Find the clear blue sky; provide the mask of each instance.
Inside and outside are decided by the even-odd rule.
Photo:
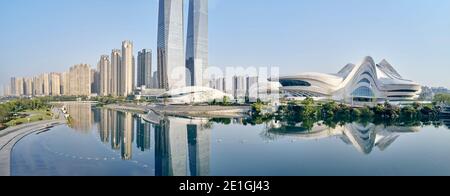
[[[450,87],[450,0],[248,0],[210,0],[210,64],[218,66],[257,66],[276,65],[280,67],[282,75],[307,71],[336,72],[348,62],[359,63],[365,56],[370,55],[378,62],[385,58],[394,65],[403,76],[426,85]],[[134,41],[136,53],[139,49],[148,48],[155,50],[157,33],[157,0],[1,0],[0,5],[0,83],[6,84],[10,76],[30,76],[43,72],[55,71],[60,72],[77,63],[87,63],[95,66],[100,54],[110,54],[111,49],[120,47],[121,41],[128,39]]]

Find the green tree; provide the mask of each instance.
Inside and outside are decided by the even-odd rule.
[[[332,102],[328,102],[322,105],[322,115],[325,117],[333,117],[335,114],[339,109],[339,107],[337,103],[333,101]]]
[[[450,94],[436,94],[434,97],[433,101],[437,103],[438,104],[444,103],[445,104],[450,104]]]
[[[359,112],[361,113],[360,116],[361,117],[366,119],[371,118],[374,116],[374,112],[368,107],[364,107],[357,110],[361,111]]]
[[[230,98],[228,96],[224,96],[223,99],[223,105],[225,105],[226,106],[230,104]]]
[[[423,107],[422,107],[420,111],[421,115],[426,116],[434,115],[434,113],[437,113],[432,106],[426,105]]]
[[[252,112],[257,115],[261,115],[261,113],[264,107],[264,104],[260,102],[258,102],[251,105],[252,111]]]
[[[375,106],[372,110],[374,111],[375,115],[380,116],[382,116],[384,113],[384,105],[379,104]]]
[[[307,106],[311,106],[315,104],[313,103],[315,103],[313,98],[307,97],[309,98],[307,98],[301,102],[301,104]]]
[[[317,115],[317,110],[314,104],[314,100],[311,98],[307,98],[300,103],[302,104],[299,109],[300,117],[304,119],[308,119],[315,118]]]
[[[414,102],[412,105],[412,106],[415,110],[419,110],[417,109],[421,108],[422,105],[419,103],[418,102]]]
[[[401,115],[403,118],[412,119],[416,117],[417,111],[413,106],[406,106],[401,109]]]

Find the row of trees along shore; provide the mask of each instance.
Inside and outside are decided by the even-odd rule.
[[[46,101],[42,99],[36,98],[34,99],[19,99],[13,100],[0,104],[0,129],[2,129],[6,128],[6,123],[16,118],[20,118],[21,117],[19,113],[22,112],[33,110],[49,110],[50,106],[47,101]]]
[[[312,125],[317,122],[321,121],[332,126],[338,124],[343,124],[357,121],[360,122],[369,122],[379,124],[383,123],[387,125],[394,124],[411,124],[422,122],[426,123],[439,120],[439,115],[441,108],[440,103],[449,104],[450,100],[445,100],[444,96],[438,96],[432,104],[421,104],[417,102],[410,105],[406,105],[401,107],[386,102],[372,107],[367,106],[361,107],[351,107],[350,105],[339,103],[333,101],[327,102],[316,102],[311,98],[307,98],[302,101],[292,101],[280,106],[278,110],[274,113],[264,113],[264,109],[270,106],[262,102],[252,103],[252,114],[249,120],[249,124],[260,124],[269,120],[278,120],[287,122],[291,124],[295,124],[300,122]]]

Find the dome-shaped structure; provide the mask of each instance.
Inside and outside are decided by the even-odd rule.
[[[215,101],[218,102],[222,102],[225,96],[230,100],[232,99],[232,95],[224,93],[221,91],[207,87],[197,86],[188,86],[190,87],[185,87],[171,90],[158,97],[158,99],[166,101],[173,104],[198,103],[207,103]]]

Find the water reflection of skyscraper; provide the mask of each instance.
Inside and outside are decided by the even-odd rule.
[[[154,125],[155,145],[155,175],[162,176],[184,176],[188,175],[199,176],[205,176],[209,175],[210,165],[210,129],[207,125],[208,119],[191,119],[171,117],[165,117],[163,121],[158,125]],[[136,146],[143,151],[151,150],[151,139],[152,124],[149,123],[138,117],[135,118],[131,113],[126,113],[102,109],[94,111],[98,113],[100,122],[98,122],[99,135],[103,143],[111,142],[111,148],[115,150],[120,150],[121,156],[123,160],[131,160],[134,137],[134,129],[136,129]]]
[[[93,113],[99,113],[100,115],[100,122],[98,122],[99,132],[100,138],[103,143],[108,143],[109,141],[109,132],[111,129],[110,125],[111,125],[110,121],[111,121],[109,113],[109,111],[104,109],[102,110],[97,110]]]
[[[136,120],[137,124],[137,146],[143,153],[145,150],[149,150],[151,145],[151,124],[150,124],[146,122],[142,119],[141,118],[137,118]]]
[[[114,150],[119,150],[121,141],[120,132],[118,128],[119,121],[118,116],[118,112],[111,110],[107,110],[109,115],[109,125],[111,133],[111,148]]]
[[[189,119],[170,117],[168,117],[155,127],[155,168],[157,176],[185,176],[189,174],[195,176],[209,175],[210,143],[210,131],[204,128],[203,124],[207,123],[207,119]],[[189,162],[189,166],[188,168],[187,162]]]
[[[210,161],[210,130],[204,129],[195,123],[187,125],[188,132],[189,156],[190,172],[191,176],[208,176],[210,167],[209,165]]]
[[[91,112],[92,107],[91,104],[88,104],[78,103],[76,104],[67,104],[66,107],[69,115],[71,116],[72,120],[70,125],[74,130],[86,133],[90,132],[92,128],[93,121],[92,110]]]
[[[392,126],[386,127],[383,125],[375,125],[371,123],[365,125],[358,123],[350,123],[343,126],[336,126],[335,128],[331,128],[322,124],[316,124],[311,130],[307,131],[298,127],[283,126],[275,128],[269,128],[268,131],[270,134],[281,135],[287,135],[293,137],[304,139],[319,139],[331,137],[337,137],[341,138],[343,142],[352,145],[360,152],[364,154],[370,154],[373,150],[374,147],[378,147],[382,151],[386,150],[399,136],[399,134],[404,133],[418,132],[419,131],[418,127],[406,127]]]
[[[131,160],[132,158],[132,149],[133,137],[134,125],[134,121],[133,117],[131,113],[128,113],[118,112],[118,127],[120,135],[121,141],[121,155],[123,160]]]

